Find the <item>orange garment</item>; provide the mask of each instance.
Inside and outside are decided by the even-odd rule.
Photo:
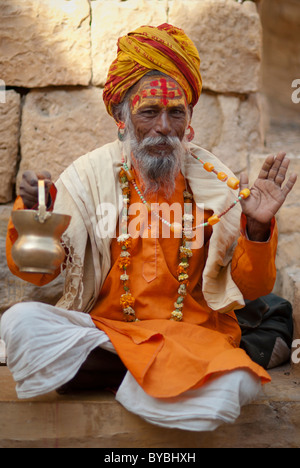
[[[120,279],[121,272],[118,266],[120,250],[117,240],[113,240],[111,249],[112,259],[112,268],[104,283],[98,302],[91,315],[97,327],[106,332],[125,365],[145,391],[152,396],[161,398],[176,396],[189,389],[201,386],[206,380],[214,375],[239,368],[247,368],[260,377],[263,383],[271,380],[266,371],[251,361],[244,351],[238,348],[241,337],[241,332],[234,313],[228,314],[220,314],[208,308],[202,294],[201,279],[207,256],[211,231],[211,226],[205,231],[205,245],[200,249],[193,251],[193,256],[190,260],[189,274],[190,278],[189,293],[184,302],[184,322],[174,322],[169,319],[178,295],[178,284],[176,271],[179,263],[178,254],[182,239],[174,238],[144,239],[140,237],[134,240],[132,252],[132,260],[128,273],[130,277],[130,289],[136,300],[134,308],[139,322],[131,323],[124,322],[119,302],[123,291]],[[233,258],[233,276],[246,298],[253,298],[270,292],[274,284],[275,270],[274,261],[276,249],[276,233],[273,232],[270,242],[262,244],[248,241],[245,236],[241,236]],[[171,201],[183,204],[184,178],[180,175],[176,182],[176,191]],[[131,203],[138,203],[140,199],[133,189]],[[251,264],[253,270],[250,278],[248,271]],[[164,203],[163,197],[159,196],[158,203]],[[205,212],[206,219],[211,213]],[[261,264],[266,267],[261,271]]]
[[[121,272],[118,266],[120,250],[117,240],[113,239],[111,247],[112,267],[105,281],[97,303],[91,315],[96,326],[108,335],[122,361],[145,391],[153,397],[162,398],[176,396],[187,390],[200,387],[205,381],[222,373],[237,369],[248,369],[259,377],[263,383],[270,381],[269,373],[253,362],[239,346],[241,336],[241,332],[234,312],[221,314],[208,308],[202,294],[201,279],[207,256],[212,228],[208,227],[205,231],[205,243],[203,247],[193,251],[189,271],[190,278],[189,293],[184,302],[184,317],[182,322],[174,322],[169,319],[178,295],[178,284],[176,271],[178,266],[178,255],[181,238],[162,238],[156,239],[139,237],[133,240],[132,261],[129,270],[131,293],[136,297],[135,310],[140,322],[130,323],[124,322],[119,300],[123,291],[120,279]],[[277,244],[277,230],[273,222],[270,242],[262,243],[250,242],[242,233],[233,256],[232,271],[233,278],[241,290],[245,298],[252,299],[268,293],[272,290],[276,273],[274,262]],[[184,179],[181,173],[176,182],[176,190],[172,202],[183,203]],[[136,192],[132,190],[131,200],[132,204],[140,201]],[[156,201],[160,203],[166,201],[159,195]],[[242,230],[245,229],[245,219],[242,219]],[[206,219],[212,212],[205,212]]]

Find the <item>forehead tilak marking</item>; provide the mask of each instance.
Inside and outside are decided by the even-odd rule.
[[[137,91],[137,93],[133,96],[132,101],[132,109],[135,110],[136,106],[141,103],[141,100],[148,98],[150,102],[155,103],[159,100],[164,106],[168,105],[170,101],[177,101],[182,100],[183,94],[177,84],[173,80],[165,78],[160,78],[158,79],[154,79],[149,82],[143,82],[141,86]]]

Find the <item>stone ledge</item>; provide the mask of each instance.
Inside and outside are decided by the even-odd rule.
[[[149,424],[128,412],[114,400],[113,395],[106,393],[85,393],[61,396],[53,392],[44,396],[26,400],[18,400],[16,394],[12,377],[7,367],[0,367],[0,448],[178,448],[295,448],[300,446],[300,380],[295,377],[289,365],[271,371],[273,382],[265,387],[265,395],[257,401],[243,409],[241,415],[235,424],[222,426],[214,432],[198,433],[160,428]]]

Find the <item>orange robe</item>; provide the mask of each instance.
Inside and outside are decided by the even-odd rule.
[[[189,269],[190,282],[183,310],[184,317],[182,322],[169,321],[178,295],[177,269],[179,261],[178,254],[182,239],[176,238],[161,238],[154,239],[140,236],[133,240],[132,261],[128,270],[131,292],[137,300],[134,307],[139,321],[132,323],[125,322],[120,305],[120,297],[124,291],[119,277],[122,273],[118,265],[120,247],[116,239],[112,240],[111,249],[112,267],[104,283],[97,303],[91,315],[96,326],[108,335],[122,361],[145,391],[153,397],[164,398],[176,396],[190,389],[199,387],[209,379],[222,373],[238,369],[247,369],[259,377],[263,383],[270,381],[269,373],[253,362],[240,347],[241,331],[234,312],[221,314],[208,308],[202,293],[201,280],[209,248],[209,241],[213,228],[209,227],[205,229],[203,247],[193,251]],[[246,221],[242,215],[241,233],[232,261],[232,277],[246,299],[254,299],[272,291],[276,275],[275,260],[277,245],[277,227],[273,220],[270,240],[265,243],[250,242],[245,235]],[[7,258],[11,271],[27,280],[29,279],[19,273],[13,263],[10,252],[15,236],[14,228],[10,222],[7,239]],[[171,202],[183,203],[184,179],[180,173],[176,182],[176,190]],[[31,282],[41,285],[51,280],[44,275],[32,275]],[[133,188],[131,194],[131,203],[139,203],[140,199]],[[161,203],[165,201],[160,194],[154,201]],[[204,218],[210,216],[212,212],[204,212]],[[197,214],[195,205],[192,213]]]

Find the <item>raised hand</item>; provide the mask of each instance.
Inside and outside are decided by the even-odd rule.
[[[251,189],[251,194],[249,198],[241,202],[242,209],[247,218],[247,229],[250,240],[266,240],[270,228],[270,224],[272,220],[285,201],[288,195],[293,188],[297,180],[297,174],[291,174],[284,185],[290,161],[286,156],[286,153],[282,152],[276,156],[272,155],[268,156],[264,163],[257,179]],[[240,181],[240,186],[241,190],[248,187],[248,175],[242,174]]]
[[[38,180],[45,180],[46,200],[48,202],[49,195],[49,191],[52,184],[51,178],[51,174],[47,171],[42,171],[36,174],[35,172],[31,171],[27,171],[23,173],[22,180],[20,186],[20,195],[26,208],[31,209],[35,207],[38,203]]]

